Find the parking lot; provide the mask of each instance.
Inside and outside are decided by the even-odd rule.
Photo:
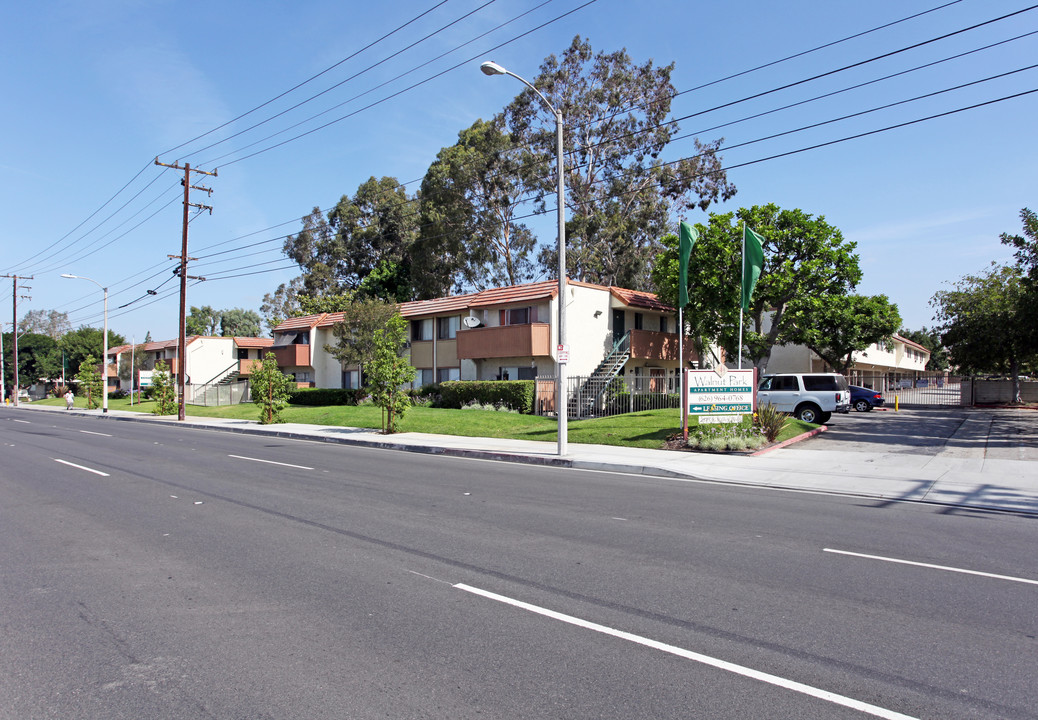
[[[935,455],[939,453],[953,453],[958,456],[995,459],[1038,460],[1038,411],[1018,409],[970,409],[949,406],[937,408],[877,409],[867,413],[853,412],[847,415],[834,415],[828,425],[828,431],[795,446],[805,450],[834,450],[860,452],[864,454],[897,453],[920,455]]]

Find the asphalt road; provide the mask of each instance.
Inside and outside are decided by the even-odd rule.
[[[431,456],[0,409],[0,718],[178,718],[853,718],[1036,718],[1038,672],[1038,524],[1020,517],[826,496]]]

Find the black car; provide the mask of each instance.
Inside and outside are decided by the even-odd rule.
[[[885,403],[882,394],[872,389],[851,385],[849,387],[851,395],[851,406],[856,410],[862,412],[872,411],[873,407],[881,406]]]

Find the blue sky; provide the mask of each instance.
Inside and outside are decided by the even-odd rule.
[[[479,61],[489,58],[532,80],[544,56],[563,51],[576,33],[589,38],[596,51],[626,48],[636,62],[675,63],[673,116],[699,115],[680,122],[681,132],[734,145],[1030,66],[1038,61],[1038,35],[1008,40],[1038,30],[1038,9],[721,110],[703,111],[1025,9],[1026,2],[962,0],[923,16],[696,91],[691,88],[942,5],[942,0],[865,3],[741,0],[704,4],[659,0],[531,1],[449,0],[367,50],[365,46],[438,4],[438,0],[400,0],[389,14],[384,5],[303,0],[204,3],[155,0],[62,0],[7,7],[0,79],[0,274],[34,275],[18,315],[30,309],[67,310],[74,325],[101,323],[101,291],[84,281],[60,279],[61,272],[87,276],[110,288],[110,327],[131,339],[176,337],[178,304],[170,254],[179,254],[181,237],[180,175],[150,164],[156,158],[219,171],[218,178],[192,177],[215,192],[191,197],[214,207],[190,224],[191,275],[262,273],[190,285],[188,304],[258,309],[263,295],[297,274],[282,256],[280,236],[299,230],[299,218],[318,205],[325,209],[372,175],[418,181],[438,152],[475,120],[498,112],[522,87],[511,78],[482,76]],[[857,244],[864,276],[858,292],[888,294],[910,328],[933,324],[929,298],[948,282],[1010,257],[997,235],[1020,230],[1019,209],[1038,206],[1037,93],[766,162],[756,160],[1036,89],[1038,70],[1028,70],[947,93],[721,153],[739,194],[712,212],[769,202],[823,216]],[[1003,41],[1002,45],[751,120],[744,118]],[[354,54],[324,75],[240,120],[233,119]],[[10,280],[0,284],[0,319],[11,322]],[[674,141],[664,160],[693,154],[691,139]],[[373,68],[367,68],[472,11],[468,17]],[[554,242],[553,219],[532,225],[543,242]],[[334,120],[339,121],[274,149],[241,158]],[[289,107],[338,83],[342,84],[294,110]],[[528,14],[479,39],[470,40],[524,13]],[[256,129],[249,126],[287,110]]]

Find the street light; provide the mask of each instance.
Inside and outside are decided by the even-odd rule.
[[[567,451],[568,429],[568,407],[566,366],[569,350],[567,343],[566,324],[566,279],[564,167],[563,144],[563,116],[536,87],[522,77],[491,61],[481,63],[480,69],[486,75],[508,75],[518,80],[535,92],[554,117],[556,126],[557,175],[558,269],[558,347],[556,353],[556,409],[558,421],[558,438],[557,455],[564,456]]]
[[[103,393],[102,398],[102,409],[103,413],[108,413],[108,388],[107,369],[108,365],[107,361],[108,345],[108,288],[89,278],[72,274],[65,273],[60,277],[71,279],[82,279],[93,283],[103,290],[104,296],[104,318],[103,341],[102,374]]]

